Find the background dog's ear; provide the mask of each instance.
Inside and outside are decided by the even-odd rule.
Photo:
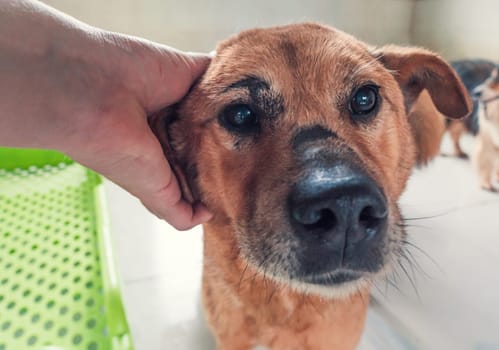
[[[440,153],[441,140],[446,130],[446,123],[445,116],[440,113],[436,108],[427,90],[423,90],[417,98],[408,114],[408,118],[416,149],[416,162],[418,166],[422,166],[426,164]]]
[[[171,124],[177,120],[177,105],[173,105],[151,115],[148,118],[149,125],[152,130],[160,142],[164,153],[179,183],[182,193],[183,198],[190,203],[194,203],[196,199],[192,192],[189,180],[187,177],[183,164],[177,153],[173,148],[170,141],[169,128]]]
[[[391,71],[398,82],[404,95],[405,100],[406,110],[409,112],[413,104],[419,96],[423,89],[427,90],[436,108],[444,115],[450,118],[463,118],[470,114],[472,109],[472,104],[469,96],[462,82],[450,65],[436,54],[424,49],[418,48],[391,46],[387,46],[374,50],[373,54],[385,67]]]
[[[495,83],[499,83],[499,75],[498,68],[494,68],[491,73],[489,77],[481,84],[475,87],[472,91],[472,97],[476,99],[479,99],[486,88]]]

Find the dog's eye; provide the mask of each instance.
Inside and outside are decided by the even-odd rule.
[[[377,108],[379,99],[378,92],[378,87],[374,85],[364,85],[356,90],[353,95],[350,102],[350,111],[353,117],[357,117],[364,118],[373,112]]]
[[[226,107],[222,112],[220,116],[220,121],[222,125],[230,131],[241,133],[250,133],[256,130],[259,122],[257,114],[247,105],[243,104],[238,104]]]

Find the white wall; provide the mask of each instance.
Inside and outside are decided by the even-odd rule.
[[[499,0],[416,0],[414,17],[415,23],[412,39],[414,43],[440,51],[448,59],[481,57],[499,61]]]
[[[251,1],[221,0],[44,0],[49,4],[91,24],[111,30],[137,35],[186,50],[199,51],[211,51],[217,42],[242,29],[301,21],[318,21],[333,25],[373,44],[393,43],[421,45],[437,51],[451,59],[465,57],[482,57],[499,60],[499,0],[308,0],[255,0]]]
[[[392,43],[408,43],[410,23],[413,0],[276,0],[259,0],[247,1],[225,0],[87,0],[45,0],[46,3],[93,25],[116,31],[137,35],[186,50],[201,51],[211,51],[217,42],[240,30],[257,26],[264,26],[301,21],[318,21],[333,25],[351,33],[373,44]]]

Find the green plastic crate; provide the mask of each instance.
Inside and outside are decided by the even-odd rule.
[[[98,175],[58,153],[50,151],[10,149],[0,148],[0,350],[48,349],[53,350],[132,350],[132,342],[122,303],[118,279],[113,260],[113,252],[103,197],[102,180]]]

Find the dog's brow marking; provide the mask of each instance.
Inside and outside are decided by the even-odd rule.
[[[304,143],[321,139],[331,138],[338,138],[336,133],[323,127],[319,125],[312,125],[314,126],[309,126],[299,129],[296,133],[291,142],[292,144],[292,148],[295,149]]]
[[[283,52],[287,62],[291,69],[296,69],[298,65],[298,60],[296,50],[296,48],[291,41],[287,40],[283,40],[280,45],[280,49],[281,48]]]
[[[357,69],[356,70],[352,72],[351,76],[354,76],[363,73],[363,71],[368,70],[374,67],[378,64],[382,64],[382,61],[380,56],[371,56],[373,59],[366,62],[357,67]]]
[[[242,89],[247,90],[252,101],[256,104],[270,117],[275,117],[284,112],[283,100],[282,96],[277,92],[271,88],[269,83],[263,79],[255,76],[249,75],[242,79],[231,84],[222,91],[225,92],[232,90]]]
[[[226,92],[233,89],[245,89],[249,90],[250,94],[255,94],[256,95],[258,91],[263,89],[268,90],[270,89],[270,85],[264,80],[258,77],[254,76],[248,76],[234,83],[233,83],[224,89],[223,92]]]
[[[399,109],[398,109],[396,104],[392,101],[391,96],[386,95],[384,96],[383,97],[383,101],[386,101],[389,106],[390,110],[396,113],[399,113]]]
[[[217,117],[212,117],[202,121],[199,125],[201,128],[205,128],[206,127],[211,123],[217,120]]]

